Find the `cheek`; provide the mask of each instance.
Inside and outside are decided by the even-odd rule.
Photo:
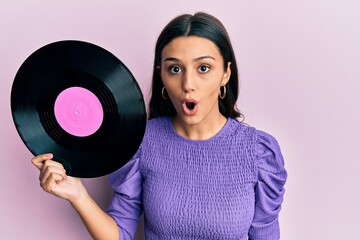
[[[179,90],[180,88],[174,82],[170,82],[164,81],[163,83],[166,89],[165,92],[165,96],[167,96],[168,100],[166,101],[171,101],[171,102],[174,106],[176,109],[176,104],[174,104],[180,95],[181,94]]]
[[[212,82],[211,84],[206,84],[208,85],[204,86],[204,94],[207,96],[212,98],[218,95],[220,87],[220,83],[216,83]]]
[[[180,77],[173,76],[169,77],[166,76],[166,74],[164,75],[162,75],[162,80],[165,87],[168,93],[172,95],[176,95],[181,91],[182,87],[182,82]]]
[[[175,97],[175,96],[179,95],[179,92],[181,89],[177,84],[173,82],[169,83],[170,82],[164,82],[164,85],[166,89],[167,94],[171,97]]]

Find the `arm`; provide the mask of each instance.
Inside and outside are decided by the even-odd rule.
[[[80,216],[90,234],[94,239],[98,240],[107,239],[105,240],[119,239],[119,231],[115,220],[101,209],[89,195],[86,190],[80,179],[68,176],[66,174],[65,170],[61,164],[52,160],[52,154],[45,154],[37,156],[32,159],[32,163],[40,170],[40,176],[39,178],[41,187],[47,192],[70,202],[70,203]]]
[[[81,200],[70,202],[73,207],[77,212],[80,216],[83,222],[93,239],[100,240],[104,239],[105,240],[109,240],[113,239],[116,240],[120,239],[119,232],[115,220],[102,210],[92,198],[86,193]]]
[[[126,165],[109,175],[109,181],[113,190],[113,195],[111,203],[107,211],[110,216],[116,221],[122,240],[130,240],[134,239],[135,235],[142,211],[142,177],[139,170],[139,161],[141,150],[141,148],[135,155]]]
[[[253,221],[249,231],[249,238],[252,240],[276,240],[280,239],[280,231],[278,218],[283,200],[284,191],[284,187],[287,177],[287,173],[284,167],[284,161],[277,141],[270,135],[264,132],[258,131],[258,141],[255,149],[256,159],[256,163],[258,171],[258,179],[255,188],[255,209]]]

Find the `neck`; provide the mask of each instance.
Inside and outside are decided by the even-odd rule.
[[[172,123],[177,133],[182,136],[189,139],[194,140],[206,140],[211,138],[217,134],[224,126],[226,124],[227,120],[223,115],[219,113],[216,117],[212,118],[209,118],[198,123],[192,124],[187,123],[184,121],[180,119],[175,117],[172,121]]]

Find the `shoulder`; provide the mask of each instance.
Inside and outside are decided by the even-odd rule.
[[[164,125],[167,125],[169,123],[170,119],[169,117],[156,117],[158,118],[154,118],[147,121],[147,128],[152,129],[161,127],[160,128],[164,127]]]
[[[267,150],[271,149],[275,150],[280,151],[280,148],[278,142],[274,136],[262,130],[257,129],[256,127],[250,126],[244,123],[236,121],[235,119],[230,119],[231,123],[230,123],[232,130],[234,134],[239,135],[243,138],[246,138],[245,137],[249,140],[254,144],[255,148],[259,149]]]
[[[242,143],[246,142],[248,147],[250,147],[252,154],[255,163],[258,168],[274,172],[284,170],[284,161],[280,146],[276,138],[272,134],[240,122],[238,122],[235,120],[231,120],[232,131],[236,138],[241,140]]]
[[[161,134],[161,132],[163,132],[167,129],[168,129],[169,124],[171,124],[170,119],[169,117],[158,117],[147,121],[145,135],[146,136],[157,134]]]
[[[145,133],[143,138],[142,145],[143,147],[147,146],[152,145],[158,140],[162,140],[167,139],[172,135],[171,125],[171,121],[170,117],[156,117],[158,118],[151,119],[147,121]]]
[[[261,130],[255,129],[255,136],[256,142],[258,146],[259,147],[263,146],[265,148],[270,148],[274,150],[280,151],[280,147],[278,142],[276,138],[271,134],[267,132]]]
[[[250,139],[254,139],[256,133],[256,129],[255,128],[244,123],[240,122],[235,119],[233,119],[229,118],[227,124],[230,131],[234,136],[242,138]]]
[[[229,124],[231,129],[234,134],[238,134],[247,136],[253,139],[256,143],[267,142],[276,145],[278,144],[277,140],[270,134],[262,130],[260,130],[255,127],[254,127],[242,122],[240,122],[234,119],[229,119],[230,123]]]
[[[255,130],[255,147],[254,151],[256,159],[256,162],[259,168],[267,172],[277,173],[283,175],[286,180],[286,172],[284,166],[285,165],[284,160],[280,146],[276,138],[272,135],[264,131],[260,130]]]
[[[264,131],[248,125],[244,123],[236,121],[235,119],[230,119],[228,124],[231,135],[235,138],[241,140],[241,142],[246,142],[254,148],[254,152],[258,155],[264,152],[274,151],[280,153],[280,147],[276,138],[272,135]]]
[[[229,118],[226,127],[227,136],[225,137],[231,137],[229,138],[233,140],[232,141],[244,143],[248,144],[253,145],[256,139],[257,132],[255,128],[244,123],[240,122],[235,119]]]

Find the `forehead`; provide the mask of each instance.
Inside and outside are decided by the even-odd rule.
[[[195,58],[208,55],[213,57],[218,60],[223,59],[218,48],[213,42],[205,38],[194,36],[182,36],[174,39],[169,43],[165,46],[162,52],[162,60],[168,57],[172,57],[180,59]]]

